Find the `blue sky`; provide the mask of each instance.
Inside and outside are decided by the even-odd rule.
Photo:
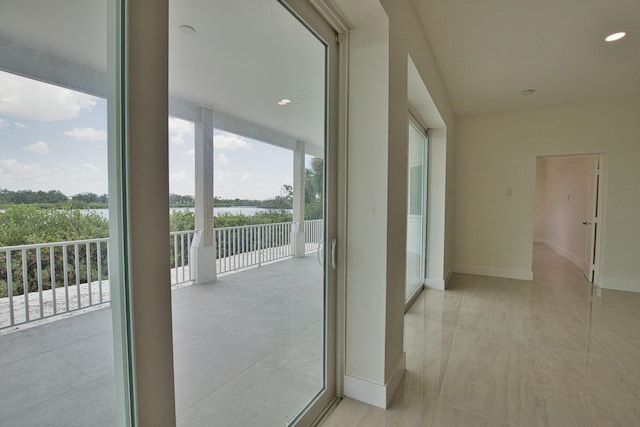
[[[0,71],[0,187],[12,190],[59,190],[69,196],[83,192],[107,193],[107,105],[104,99],[20,77]],[[241,198],[266,199],[280,194],[283,184],[292,184],[293,155],[291,151],[219,131],[214,133],[214,194],[223,198]],[[194,153],[193,148],[194,128],[193,123],[169,117],[170,192],[194,195]]]

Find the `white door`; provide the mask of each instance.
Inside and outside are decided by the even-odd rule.
[[[585,227],[585,249],[583,265],[583,271],[588,281],[593,283],[594,279],[596,246],[596,236],[598,225],[598,219],[599,215],[598,208],[598,203],[600,179],[600,157],[592,158],[587,174],[587,180],[585,214],[585,220],[583,224]]]

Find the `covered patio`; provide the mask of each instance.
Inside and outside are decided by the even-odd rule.
[[[286,425],[325,387],[325,292],[323,271],[313,247],[334,233],[321,219],[318,232],[305,221],[306,162],[309,155],[326,161],[329,154],[327,116],[327,46],[288,8],[278,2],[169,2],[167,59],[144,77],[149,82],[168,71],[168,92],[157,99],[130,95],[132,100],[150,103],[140,110],[121,98],[120,84],[132,89],[133,75],[119,72],[121,32],[116,2],[74,0],[55,6],[38,0],[8,2],[0,17],[0,71],[82,94],[104,103],[104,124],[89,124],[104,133],[107,175],[112,228],[110,242],[77,241],[32,248],[5,247],[0,269],[6,266],[8,301],[6,320],[0,315],[0,425],[118,425],[129,421],[131,414],[166,420],[174,416],[170,379],[175,378],[175,413],[178,425]],[[289,151],[291,177],[291,222],[236,227],[232,230],[214,228],[214,182],[221,182],[222,164],[215,165],[214,133],[220,131]],[[172,119],[190,122],[193,136],[180,152],[193,158],[193,164],[182,171],[194,181],[195,229],[170,235],[170,249],[165,242],[169,168],[163,168],[162,177],[155,177],[146,166],[168,163],[167,148],[171,143],[166,128],[152,123]],[[155,135],[142,137],[134,131],[123,138],[120,120],[125,112],[127,130],[155,116],[143,129]],[[57,271],[51,254],[64,253],[70,261]],[[34,295],[12,288],[13,284],[37,283]],[[100,305],[85,309],[82,300],[85,267],[88,305]],[[125,281],[122,256],[125,243],[129,279]],[[154,55],[127,53],[127,61]],[[147,180],[146,188],[138,187],[137,176]],[[171,263],[163,264],[167,248],[171,253]],[[125,242],[120,232],[126,227],[130,231]],[[251,173],[254,169],[238,167],[238,171]],[[131,62],[126,70],[141,70]],[[171,316],[173,340],[168,339]],[[146,412],[138,403],[150,402]],[[165,363],[173,351],[173,365]],[[120,170],[125,156],[127,172]],[[136,166],[138,154],[145,164]]]
[[[216,282],[181,287],[172,291],[173,332],[177,418],[179,426],[215,425],[282,425],[301,410],[324,386],[323,337],[323,271],[314,254],[299,258],[293,258],[219,277]],[[68,426],[113,425],[115,413],[114,374],[111,309],[107,306],[42,324],[31,325],[0,335],[0,368],[3,372],[0,384],[0,409],[3,425],[64,425]]]

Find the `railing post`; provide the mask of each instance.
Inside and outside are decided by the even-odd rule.
[[[56,279],[55,256],[55,248],[52,244],[49,248],[50,277],[51,283],[52,301],[53,311],[53,315],[57,315],[57,308],[56,285]]]
[[[27,269],[27,253],[26,249],[22,249],[22,256],[23,290],[24,297],[25,319],[28,323],[29,320],[29,299],[28,301],[29,287]]]
[[[262,232],[263,228],[262,227],[258,227],[257,231],[258,237],[258,266],[262,265],[262,238],[263,233]]]
[[[10,326],[14,326],[15,322],[13,302],[13,285],[12,262],[12,252],[8,250],[4,253],[6,253],[7,279],[8,295],[9,300],[10,320]]]

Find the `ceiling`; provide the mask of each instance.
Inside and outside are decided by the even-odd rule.
[[[441,73],[454,110],[459,115],[466,115],[570,103],[592,99],[640,94],[640,0],[413,0]],[[628,36],[618,42],[604,43],[604,36],[620,30],[628,31]],[[520,91],[534,88],[535,94],[523,96]]]
[[[601,98],[640,94],[640,0],[412,0],[428,38],[456,115],[465,115],[537,107]],[[170,91],[172,95],[198,105],[204,105],[292,137],[318,145],[322,145],[324,121],[316,119],[324,116],[324,47],[275,0],[170,0]],[[0,39],[42,53],[58,57],[94,70],[106,70],[106,0],[1,0],[0,5]],[[602,41],[605,35],[622,28],[630,33],[625,39],[609,44]],[[340,7],[357,9],[373,3],[365,0],[339,0]],[[178,29],[182,23],[194,27],[197,33],[188,35]],[[292,103],[284,107],[276,104],[282,98],[292,99]],[[370,16],[377,17],[381,12],[380,7],[372,9]],[[524,89],[535,89],[531,96],[520,95]]]
[[[280,132],[291,137],[324,147],[324,120],[325,46],[275,0],[170,0],[169,26],[170,63],[169,67],[171,95],[199,104],[207,105],[231,115]],[[184,34],[178,27],[185,24],[196,28],[196,34]],[[281,106],[276,103],[283,98],[291,100],[290,104]]]
[[[324,144],[324,118],[325,46],[275,0],[171,0],[169,26],[169,90],[171,95],[194,105],[203,105],[283,135],[319,146]],[[38,53],[30,57],[44,61],[40,66],[46,66],[45,56],[60,58],[89,69],[104,72],[106,68],[106,0],[1,0],[0,5],[0,40]],[[193,35],[180,31],[180,25],[189,25],[197,30]],[[276,103],[284,97],[292,102],[282,107]]]

